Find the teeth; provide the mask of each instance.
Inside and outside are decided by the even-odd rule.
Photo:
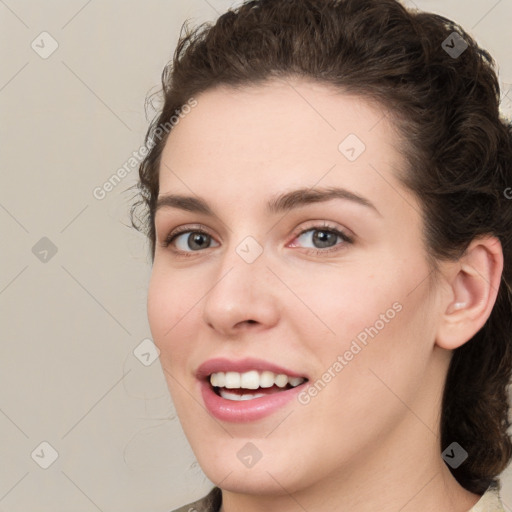
[[[269,388],[273,386],[274,385],[274,381],[275,375],[273,372],[269,371],[264,371],[260,374],[259,381],[260,387],[265,388]]]
[[[288,380],[292,387],[295,387],[301,384],[306,379],[299,377],[289,377]]]
[[[235,372],[227,372],[225,375],[225,383],[224,387],[232,389],[236,388],[240,388],[241,376],[239,373]]]
[[[211,374],[210,378],[211,386],[232,389],[237,389],[241,388],[248,389],[271,388],[274,384],[283,389],[289,383],[293,388],[303,383],[307,379],[300,377],[290,377],[284,374],[276,374],[270,371],[257,372],[255,369],[244,373],[232,372],[219,372]],[[255,397],[252,395],[244,395],[249,396]]]
[[[259,375],[257,371],[250,371],[240,375],[240,387],[248,389],[259,389]]]
[[[226,382],[225,373],[217,373],[211,375],[210,380],[213,386],[222,387],[224,387]]]
[[[285,387],[288,382],[288,377],[284,374],[280,374],[275,377],[275,382],[277,386],[282,388]]]
[[[250,394],[239,395],[235,393],[231,393],[225,390],[226,389],[221,389],[219,392],[222,398],[235,401],[239,401],[250,400],[261,397],[266,396],[262,393]]]

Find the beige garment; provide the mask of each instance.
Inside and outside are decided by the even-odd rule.
[[[504,508],[499,496],[499,492],[497,488],[489,488],[475,505],[467,512],[504,512]]]
[[[204,497],[199,500],[179,508],[171,512],[218,512],[221,506],[222,496],[220,488],[214,487],[207,496]]]
[[[222,496],[221,491],[218,487],[214,487],[208,495],[197,501],[184,506],[171,512],[218,512],[220,508],[222,500]],[[502,503],[500,499],[498,490],[495,488],[489,488],[482,496],[480,499],[468,512],[505,512]]]

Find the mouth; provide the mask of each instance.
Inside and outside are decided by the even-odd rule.
[[[220,397],[226,400],[237,401],[242,401],[253,400],[289,390],[298,387],[309,380],[305,377],[298,377],[270,371],[265,371],[252,370],[241,373],[232,371],[211,373],[206,379],[215,394]]]
[[[249,357],[241,360],[237,360],[225,358],[216,358],[206,361],[198,367],[195,373],[203,403],[208,412],[219,420],[237,423],[250,422],[262,419],[292,405],[293,398],[297,395],[308,385],[310,380],[307,376],[289,368],[282,367],[272,362],[256,358]]]

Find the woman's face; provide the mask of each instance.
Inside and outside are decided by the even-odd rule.
[[[332,91],[323,85],[303,81],[277,82],[236,91],[222,87],[197,96],[197,104],[173,129],[164,148],[160,170],[160,204],[155,217],[157,240],[148,300],[149,322],[178,416],[196,457],[209,479],[225,489],[241,492],[295,492],[331,475],[350,478],[378,460],[389,461],[397,446],[407,450],[435,430],[443,375],[448,359],[435,342],[438,301],[429,289],[430,273],[422,243],[419,201],[396,180],[396,170],[405,163],[395,148],[397,136],[383,112],[360,99]],[[225,384],[219,397],[207,378],[213,372],[218,386]],[[272,377],[281,373],[298,378],[282,388],[290,380]],[[189,201],[171,200],[170,195],[191,197]],[[178,229],[183,231],[165,247],[165,243]],[[210,209],[194,207],[200,202]],[[328,190],[341,189],[329,196]]]

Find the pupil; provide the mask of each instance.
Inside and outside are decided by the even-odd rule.
[[[313,237],[314,241],[320,243],[321,247],[325,247],[329,245],[323,245],[329,237],[334,237],[334,242],[336,241],[336,237],[335,233],[333,233],[326,231],[317,231],[314,235]]]
[[[191,249],[195,248],[191,245],[196,244],[199,240],[199,247],[197,248],[201,248],[201,243],[200,243],[202,239],[206,239],[210,236],[200,233],[194,233],[196,234],[191,234],[188,239],[188,244],[190,249]],[[192,244],[190,243],[191,241],[192,239]]]

